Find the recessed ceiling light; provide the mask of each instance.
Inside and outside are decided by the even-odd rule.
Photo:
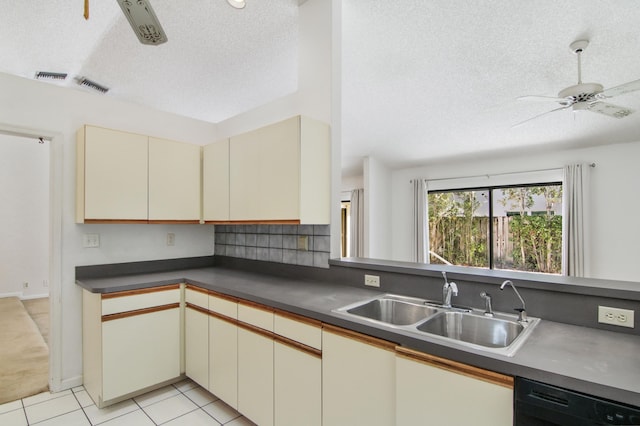
[[[235,8],[240,9],[244,8],[246,5],[245,0],[227,0],[227,1],[231,6]]]

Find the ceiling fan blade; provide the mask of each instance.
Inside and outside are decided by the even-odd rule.
[[[600,113],[611,117],[618,118],[623,118],[629,115],[634,112],[634,110],[614,105],[609,103],[601,102],[595,102],[590,104],[588,110],[594,112]]]
[[[604,90],[600,95],[604,97],[612,97],[631,92],[640,90],[640,79],[638,80],[632,81],[615,87]]]
[[[564,110],[571,107],[571,105],[566,105],[568,106],[563,106],[559,108],[554,109],[535,116],[533,117],[518,123],[510,127],[513,128],[518,127],[524,124],[540,117],[557,111]]]
[[[517,98],[517,100],[528,101],[554,101],[559,102],[564,104],[568,103],[568,100],[564,98],[552,97],[546,96],[528,95],[526,96],[522,96]]]

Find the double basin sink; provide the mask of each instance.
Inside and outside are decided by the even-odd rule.
[[[513,356],[529,335],[539,319],[530,317],[527,322],[519,322],[516,316],[499,313],[487,317],[484,312],[466,308],[445,308],[436,302],[415,298],[389,294],[385,294],[375,298],[357,302],[335,310],[334,312],[356,319],[364,320],[386,328],[406,331],[419,337],[429,336],[438,339],[443,339],[454,344],[509,356]]]

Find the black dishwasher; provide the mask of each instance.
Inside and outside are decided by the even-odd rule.
[[[640,425],[640,408],[602,399],[592,396],[546,384],[522,378],[516,376],[514,393],[515,403],[514,426],[580,426],[603,425]]]

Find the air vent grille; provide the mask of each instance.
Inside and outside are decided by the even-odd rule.
[[[93,81],[83,77],[81,77],[77,79],[77,83],[82,86],[84,86],[92,89],[104,94],[108,92],[109,90],[110,89],[97,83]]]
[[[36,72],[35,77],[37,79],[60,80],[64,80],[66,79],[68,74],[66,73],[60,73],[43,71],[40,71]]]

